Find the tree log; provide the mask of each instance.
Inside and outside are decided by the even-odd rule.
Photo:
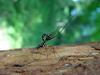
[[[98,42],[96,43],[92,43],[82,44],[63,46],[48,46],[37,49],[35,48],[31,48],[17,49],[13,49],[5,51],[0,51],[0,75],[100,75],[100,43]]]

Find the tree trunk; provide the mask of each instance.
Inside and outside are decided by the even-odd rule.
[[[86,44],[77,45],[61,46],[53,46],[45,47],[37,49],[33,48],[21,49],[14,49],[7,51],[0,51],[0,75],[100,75],[100,43],[90,43]]]

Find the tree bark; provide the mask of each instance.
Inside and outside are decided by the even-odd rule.
[[[100,44],[98,41],[97,43],[93,43],[81,44],[76,45],[60,46],[48,46],[37,49],[35,48],[18,49],[14,49],[6,51],[0,51],[0,75],[100,75]]]

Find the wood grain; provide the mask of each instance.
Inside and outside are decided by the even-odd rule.
[[[94,43],[80,44],[75,45],[57,46],[53,46],[45,47],[37,49],[33,48],[19,49],[12,49],[8,51],[0,51],[0,75],[100,75],[100,43],[98,42]]]

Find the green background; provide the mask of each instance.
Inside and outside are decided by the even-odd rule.
[[[56,30],[56,32],[59,32],[59,34],[57,34],[56,38],[55,38],[47,43],[47,45],[59,45],[72,44],[90,42],[96,42],[100,41],[100,19],[100,1],[98,0],[0,0],[0,47],[1,51],[2,49],[21,48],[31,48],[35,47],[40,43],[42,42],[41,37],[43,33],[50,33]],[[61,28],[63,28],[62,31],[61,30],[60,32]]]

